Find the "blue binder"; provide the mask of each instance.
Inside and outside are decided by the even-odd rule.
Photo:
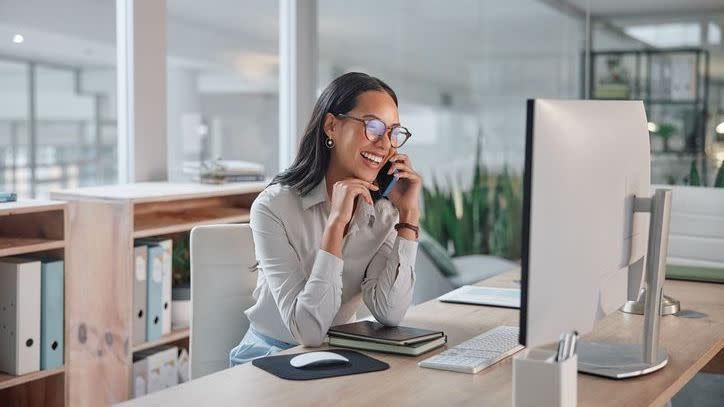
[[[41,262],[41,323],[40,346],[40,370],[52,369],[61,366],[64,362],[64,260]]]
[[[163,259],[164,251],[163,246],[148,246],[147,267],[147,276],[146,280],[147,288],[146,337],[147,342],[162,337],[162,312],[163,308],[162,303]]]

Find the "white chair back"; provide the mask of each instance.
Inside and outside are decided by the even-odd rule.
[[[710,265],[724,265],[724,189],[714,188],[679,186],[672,187],[662,186],[655,186],[661,188],[672,188],[672,202],[668,254],[668,263],[673,264]]]
[[[229,351],[237,345],[249,327],[249,322],[243,312],[255,303],[252,294],[256,286],[257,277],[255,253],[252,233],[248,224],[201,226],[192,229],[190,239],[191,295],[192,311],[190,329],[190,377],[194,379],[229,367]]]

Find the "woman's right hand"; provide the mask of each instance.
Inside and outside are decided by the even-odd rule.
[[[370,205],[374,205],[369,189],[376,191],[380,188],[369,182],[356,178],[348,178],[343,180],[336,182],[333,187],[329,220],[329,224],[335,226],[344,228],[350,221],[352,217],[355,203],[357,196],[362,196]]]

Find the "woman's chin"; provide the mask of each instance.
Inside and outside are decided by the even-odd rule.
[[[365,168],[361,169],[357,169],[354,173],[356,178],[372,182],[376,179],[378,172],[379,171],[368,169],[370,168]]]

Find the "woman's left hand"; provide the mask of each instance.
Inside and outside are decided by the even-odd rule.
[[[393,162],[387,174],[392,174],[397,168],[397,172],[398,181],[389,194],[388,198],[399,211],[419,211],[419,203],[422,186],[422,178],[413,170],[409,156],[402,154],[395,154],[389,160]]]

